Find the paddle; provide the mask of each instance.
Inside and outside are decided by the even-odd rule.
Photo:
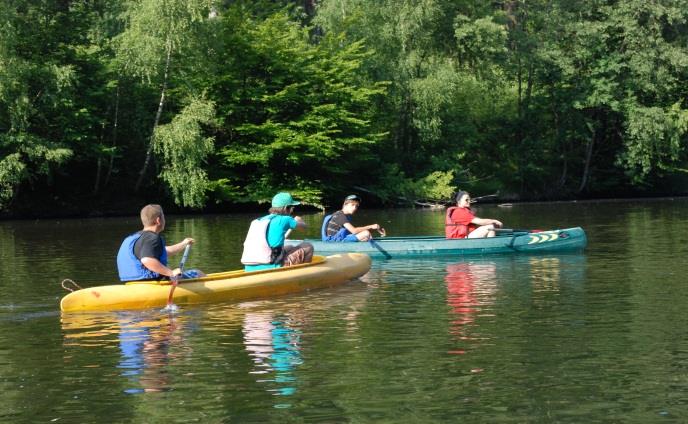
[[[478,196],[480,197],[475,197],[470,200],[470,203],[475,203],[483,199],[492,198],[497,197],[499,192],[496,192],[498,193],[488,195]]]
[[[515,229],[499,228],[495,228],[494,231],[496,233],[533,233],[542,232],[542,230],[536,229]]]
[[[383,247],[379,245],[379,243],[372,238],[370,240],[369,238],[369,243],[379,251],[381,252],[386,259],[391,259],[392,257]]]
[[[191,245],[192,244],[187,244],[184,251],[179,267],[180,270],[180,274],[171,278],[171,288],[168,297],[167,304],[165,309],[172,310],[176,309],[176,305],[174,305],[173,300],[173,294],[175,289],[178,284],[178,280],[183,273],[185,263],[188,257]]]
[[[390,254],[371,237],[369,240],[370,244],[383,254],[386,259],[391,259],[392,257]],[[379,227],[377,230],[379,233],[381,238],[387,237],[386,236],[386,232],[383,227]]]

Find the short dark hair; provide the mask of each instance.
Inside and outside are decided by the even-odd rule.
[[[357,195],[353,194],[346,196],[343,203],[345,204],[353,202],[356,202],[360,203],[361,201],[360,197]]]

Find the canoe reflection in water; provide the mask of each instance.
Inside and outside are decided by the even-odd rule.
[[[66,361],[77,364],[86,361],[89,367],[101,367],[110,366],[109,355],[94,354],[84,348],[98,349],[102,353],[112,347],[119,348],[119,356],[116,363],[120,374],[128,380],[123,392],[131,394],[168,391],[174,386],[172,369],[174,364],[191,353],[191,348],[187,340],[189,325],[189,316],[179,316],[152,310],[150,311],[131,311],[72,314],[63,314],[61,320],[66,350]]]
[[[562,262],[560,258],[556,257],[534,257],[529,258],[530,272],[533,288],[535,292],[541,291],[544,292],[546,291],[555,292],[559,290],[562,270]]]
[[[274,371],[274,378],[258,379],[260,383],[276,383],[274,389],[269,389],[276,395],[288,396],[296,393],[295,380],[293,372],[295,367],[302,364],[300,349],[300,321],[295,316],[273,314],[271,311],[247,312],[244,317],[243,331],[245,347],[256,366],[252,374],[268,374]]]
[[[450,334],[461,340],[472,340],[476,337],[471,335],[471,328],[474,323],[476,314],[485,314],[484,309],[493,303],[497,285],[496,278],[496,264],[491,262],[461,262],[447,265],[445,280],[447,287],[447,302],[454,316],[451,321]],[[466,350],[460,349],[450,353],[464,354]]]

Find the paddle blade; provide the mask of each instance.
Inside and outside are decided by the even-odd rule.
[[[176,276],[171,278],[171,286],[167,302],[167,306],[174,306],[173,299],[173,294],[177,285],[178,285],[178,277]]]
[[[176,304],[172,303],[168,303],[163,309],[162,311],[165,312],[173,312],[171,313],[177,312],[179,311],[179,307]]]

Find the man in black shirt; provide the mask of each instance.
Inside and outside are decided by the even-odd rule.
[[[117,263],[120,280],[125,281],[145,280],[176,277],[181,274],[181,269],[168,267],[168,256],[183,251],[186,246],[194,242],[194,238],[186,238],[177,244],[166,246],[165,241],[160,234],[165,228],[166,223],[164,214],[160,205],[151,204],[144,207],[141,211],[142,230],[127,237],[121,245],[117,258]],[[192,276],[203,276],[202,272],[195,270]]]

